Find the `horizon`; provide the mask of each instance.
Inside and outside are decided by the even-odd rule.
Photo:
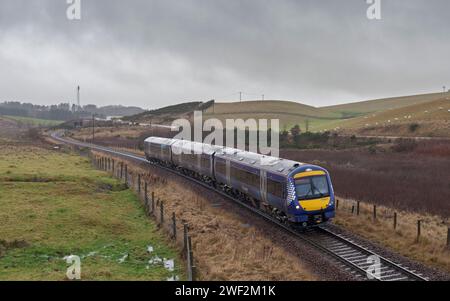
[[[395,98],[404,97],[410,97],[414,96],[423,95],[445,93],[450,93],[450,89],[446,91],[429,92],[417,94],[397,95],[371,99],[366,99],[346,102],[342,102],[334,103],[322,106],[314,106],[307,103],[309,102],[303,102],[299,100],[279,99],[242,99],[242,102],[238,99],[229,99],[225,100],[215,99],[215,103],[232,103],[247,102],[270,101],[279,101],[292,102],[313,107],[318,108],[322,108],[335,106],[349,104],[354,104],[364,102],[372,101]],[[184,103],[197,102],[206,102],[210,100],[184,100],[174,103],[152,108],[141,107],[141,106],[130,104],[126,105],[122,104],[109,104],[99,105],[92,103],[85,103],[87,104],[80,103],[81,107],[92,105],[98,106],[96,108],[101,108],[110,106],[115,107],[134,107],[142,109],[146,111],[150,111],[160,109],[166,107],[180,104]],[[8,102],[30,103],[34,105],[48,106],[49,107],[55,105],[64,104],[68,104],[72,105],[75,103],[66,101],[56,102],[46,104],[33,102],[34,101],[8,100],[0,100],[0,104]]]

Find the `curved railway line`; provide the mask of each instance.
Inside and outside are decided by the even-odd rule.
[[[157,165],[148,161],[145,157],[130,153],[92,144],[80,142],[75,140],[62,138],[56,131],[51,134],[52,138],[62,143],[90,149],[103,152],[120,157],[133,160],[139,162],[153,165],[194,182],[242,206],[251,211],[326,254],[337,260],[345,266],[347,270],[360,279],[384,281],[428,281],[428,279],[421,274],[402,265],[394,262],[377,254],[368,248],[358,244],[351,239],[334,231],[326,226],[320,226],[303,231],[283,223],[271,216],[262,212],[234,197],[203,182],[188,176],[180,172],[161,165]],[[368,269],[371,272],[377,271],[379,273],[368,273]]]

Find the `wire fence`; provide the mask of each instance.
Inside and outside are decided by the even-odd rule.
[[[396,231],[404,230],[414,235],[416,242],[420,242],[423,237],[430,241],[434,241],[441,245],[444,244],[446,248],[450,249],[450,228],[447,221],[438,218],[434,216],[429,216],[421,215],[411,212],[396,211],[391,208],[374,204],[359,201],[342,199],[338,198],[336,201],[336,212],[341,215],[364,219],[367,221],[380,222],[384,223],[393,230]]]
[[[96,168],[107,172],[124,183],[125,185],[136,193],[144,208],[146,215],[154,220],[159,228],[170,236],[171,239],[179,246],[182,251],[182,257],[186,260],[187,281],[196,281],[196,267],[194,259],[191,236],[189,234],[189,226],[185,221],[178,218],[175,212],[170,212],[166,209],[164,200],[158,197],[155,191],[152,191],[150,183],[144,179],[150,174],[143,174],[137,173],[130,169],[127,163],[121,160],[105,156],[98,156],[89,152],[88,155],[91,161],[92,165]]]

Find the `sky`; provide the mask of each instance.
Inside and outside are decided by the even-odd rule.
[[[24,101],[39,104],[51,104],[76,101],[76,86],[81,85],[81,104],[139,106],[148,109],[189,101],[234,101],[239,100],[239,91],[243,91],[243,99],[279,99],[296,101],[315,106],[321,106],[386,97],[442,91],[445,84],[450,90],[450,0],[381,0],[381,20],[372,20],[367,17],[368,4],[363,0],[100,0],[81,0],[81,20],[67,19],[68,0],[1,0],[0,5],[0,101]]]

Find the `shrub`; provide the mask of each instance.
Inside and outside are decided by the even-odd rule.
[[[415,123],[413,123],[409,125],[409,130],[410,132],[414,132],[419,128],[419,124]]]

